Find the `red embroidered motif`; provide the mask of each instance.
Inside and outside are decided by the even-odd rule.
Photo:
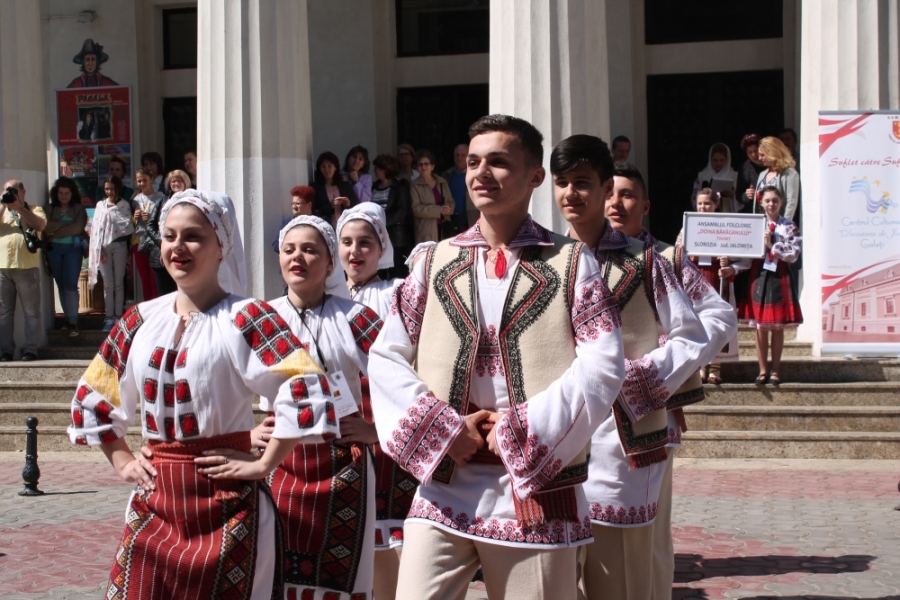
[[[72,424],[77,428],[84,428],[84,408],[78,407],[72,410]]]
[[[179,415],[179,423],[182,435],[185,438],[193,437],[199,435],[199,423],[195,414],[193,413],[189,413],[187,414]]]
[[[291,383],[290,387],[292,399],[296,401],[305,400],[309,398],[309,394],[308,387],[303,377],[296,377]]]
[[[165,405],[170,407],[174,406],[175,388],[174,384],[163,383],[163,400]]]
[[[314,411],[312,405],[308,403],[298,405],[298,414],[297,418],[298,426],[303,429],[309,428],[313,426],[315,422]]]
[[[178,355],[176,363],[176,368],[183,369],[186,365],[187,353],[187,349],[183,349]]]
[[[394,290],[391,306],[391,314],[399,314],[410,340],[411,344],[417,345],[419,340],[426,302],[426,295],[424,291],[419,289],[411,274],[404,282]]]
[[[78,387],[75,396],[75,400],[79,403],[83,402],[86,397],[94,391],[90,386],[83,384]]]
[[[174,373],[174,369],[177,357],[177,351],[173,349],[169,349],[166,354],[165,365],[165,371],[168,373]]]
[[[145,401],[152,404],[156,402],[158,393],[158,383],[156,380],[149,378],[145,378],[143,388],[143,392]]]
[[[298,339],[287,327],[283,319],[277,317],[277,312],[267,303],[260,301],[251,301],[244,305],[234,318],[232,323],[240,330],[248,344],[263,364],[269,366],[279,363],[294,351],[302,347]]]
[[[653,283],[654,297],[656,304],[660,304],[663,297],[674,291],[680,289],[680,283],[671,268],[662,256],[653,251],[652,279]]]
[[[575,297],[571,311],[572,315],[572,322],[576,337],[579,341],[584,342],[597,340],[601,331],[608,333],[615,328],[621,328],[622,323],[617,300],[606,285],[603,280],[598,278],[588,285],[581,288]]]
[[[625,402],[625,407],[632,416],[642,416],[657,408],[664,407],[669,394],[656,366],[648,356],[633,360],[625,359],[626,374],[620,394]]]
[[[372,345],[375,341],[383,325],[383,324],[376,312],[367,307],[363,307],[355,316],[350,319],[349,324],[355,341],[357,345],[367,356]]]
[[[538,492],[562,471],[562,461],[553,458],[547,444],[539,444],[536,436],[528,434],[527,404],[521,404],[512,408],[498,423],[496,436],[503,460],[513,477],[518,489],[531,493]],[[528,480],[523,483],[518,483],[524,479]]]
[[[164,428],[166,437],[171,440],[175,440],[175,426],[174,419],[170,417],[166,417],[164,420]]]
[[[599,503],[591,503],[591,520],[605,523],[622,524],[631,524],[646,523],[653,520],[656,516],[658,508],[657,503],[639,506],[637,507],[633,506],[626,508],[622,506],[615,507],[611,505],[604,506]]]
[[[149,366],[155,369],[159,370],[162,366],[162,362],[165,355],[165,349],[161,347],[156,347],[151,354],[149,361]]]
[[[101,443],[110,443],[115,441],[120,438],[111,430],[105,430],[100,433],[99,436]]]
[[[392,433],[391,439],[385,445],[385,450],[396,462],[408,472],[421,480],[426,472],[426,466],[431,464],[443,455],[442,450],[454,430],[460,426],[462,420],[449,405],[439,400],[430,392],[418,397],[407,410],[407,417],[401,419]]]
[[[149,412],[145,412],[145,427],[148,433],[159,434],[158,428],[155,417]]]
[[[497,333],[495,326],[489,325],[487,329],[481,329],[474,367],[476,372],[479,377],[484,377],[486,373],[491,377],[505,377],[505,372],[501,355]]]
[[[187,403],[192,400],[190,388],[187,380],[182,379],[175,382],[175,398],[178,403]]]
[[[110,416],[114,409],[113,406],[104,400],[100,400],[93,409],[98,423],[106,425],[112,424],[112,420]]]
[[[701,301],[706,294],[713,291],[708,281],[693,262],[685,261],[682,270],[682,283],[684,291],[690,300],[695,303]]]

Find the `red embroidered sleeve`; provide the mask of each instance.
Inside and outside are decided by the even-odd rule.
[[[572,322],[576,338],[580,342],[596,341],[601,331],[608,333],[615,328],[621,328],[621,319],[616,298],[610,291],[602,279],[598,278],[591,283],[580,288],[576,294],[571,309]]]
[[[294,351],[303,348],[299,340],[290,330],[287,324],[277,311],[264,301],[255,300],[244,305],[234,317],[233,323],[240,331],[247,343],[263,364],[270,367],[280,362],[289,356]]]
[[[563,466],[562,462],[554,457],[546,444],[541,444],[535,435],[528,435],[527,404],[520,404],[510,409],[499,421],[496,426],[496,438],[501,458],[511,477],[513,485],[521,499],[539,491],[559,473]]]
[[[682,265],[682,283],[684,291],[690,300],[695,303],[700,302],[705,295],[709,293],[712,289],[709,283],[694,263],[689,260],[685,259]]]
[[[430,480],[431,476],[451,444],[463,427],[463,418],[448,404],[439,400],[429,392],[419,396],[407,410],[406,415],[399,420],[384,448],[389,456],[404,469],[425,484]]]
[[[676,290],[680,289],[681,285],[672,269],[663,257],[658,253],[654,251],[652,254],[653,259],[652,270],[652,278],[654,294],[654,300],[658,304],[662,301],[663,297]]]
[[[367,355],[383,326],[383,323],[375,311],[367,307],[363,307],[360,311],[350,318],[349,324],[355,341],[358,347]]]
[[[620,403],[634,423],[653,410],[664,407],[669,394],[656,366],[648,356],[633,360],[625,359],[625,379],[619,397]]]
[[[400,316],[412,345],[418,344],[426,303],[426,295],[425,290],[419,287],[411,274],[404,282],[395,288],[391,305],[391,312]]]

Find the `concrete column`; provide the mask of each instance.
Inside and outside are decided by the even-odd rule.
[[[548,167],[549,155],[555,143],[575,133],[589,133],[610,142],[608,66],[606,38],[606,0],[493,0],[490,13],[490,112],[508,114],[528,120],[543,133],[545,146],[545,167]],[[556,211],[549,182],[549,178],[532,198],[532,214],[538,222],[559,232],[566,230],[566,223]]]
[[[900,90],[898,86],[898,11],[896,2],[889,0],[802,0],[801,15],[801,66],[800,121],[803,255],[803,285],[801,303],[805,323],[798,331],[798,339],[813,342],[815,354],[821,353],[822,329],[821,268],[818,257],[823,243],[821,236],[820,174],[819,167],[818,112],[824,110],[895,110],[900,108]]]
[[[311,174],[312,136],[309,84],[310,80],[306,0],[227,0],[198,0],[198,187],[227,193],[236,203],[245,249],[249,281],[247,295],[270,298],[280,294],[282,286],[279,268],[270,244],[283,217],[289,214],[289,189],[307,183]]]

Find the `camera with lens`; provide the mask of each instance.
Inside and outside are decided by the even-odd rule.
[[[0,203],[5,204],[10,204],[15,202],[18,198],[18,190],[14,187],[10,186],[9,188],[8,186],[0,199]]]
[[[35,253],[39,250],[43,250],[48,252],[53,249],[53,243],[50,241],[41,240],[34,229],[29,228],[29,229],[24,230],[25,242],[27,250],[31,253]]]

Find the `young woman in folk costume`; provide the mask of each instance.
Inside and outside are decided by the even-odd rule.
[[[285,530],[284,564],[286,599],[371,600],[375,546],[375,476],[371,456],[365,447],[378,441],[375,428],[357,412],[340,418],[341,406],[336,404],[337,413],[330,413],[331,422],[340,424],[340,440],[324,440],[320,444],[299,446],[273,471],[269,481]],[[329,280],[344,279],[337,257],[337,241],[333,228],[321,218],[305,215],[294,218],[281,230],[279,244],[282,275],[289,292],[271,303],[308,350],[310,355],[339,387],[342,397],[358,407],[362,402],[361,378],[367,375],[368,351],[383,324],[373,309],[329,292]],[[253,431],[254,445],[265,446],[268,442],[273,419],[269,417]],[[263,397],[260,402],[262,410],[273,411],[272,399]],[[301,410],[299,423],[302,428],[307,422]]]
[[[276,311],[264,302],[241,298],[247,273],[232,200],[216,193],[188,190],[175,195],[162,211],[162,261],[177,284],[177,293],[135,305],[118,322],[81,379],[72,403],[72,423],[67,433],[74,444],[99,445],[122,478],[137,485],[129,502],[125,530],[112,568],[106,597],[128,599],[212,598],[267,600],[281,597],[283,576],[277,510],[262,479],[284,459],[298,441],[314,444],[340,432],[331,415],[334,399],[326,377]],[[254,422],[251,399],[255,393],[272,398],[277,417],[271,441],[261,457],[249,453]],[[139,412],[148,458],[136,459],[124,439],[129,425]]]
[[[347,284],[352,298],[372,309],[380,315],[389,315],[393,289],[400,279],[382,280],[377,273],[381,269],[394,268],[394,251],[388,233],[385,213],[382,207],[370,201],[345,211],[338,223],[339,256],[347,277]],[[393,600],[396,594],[399,560],[398,552],[403,542],[403,524],[411,506],[419,481],[402,469],[384,453],[380,445],[376,443],[371,446],[376,474],[375,568],[374,593],[379,600]],[[363,378],[363,415],[370,422],[374,421],[370,399],[368,378]]]

